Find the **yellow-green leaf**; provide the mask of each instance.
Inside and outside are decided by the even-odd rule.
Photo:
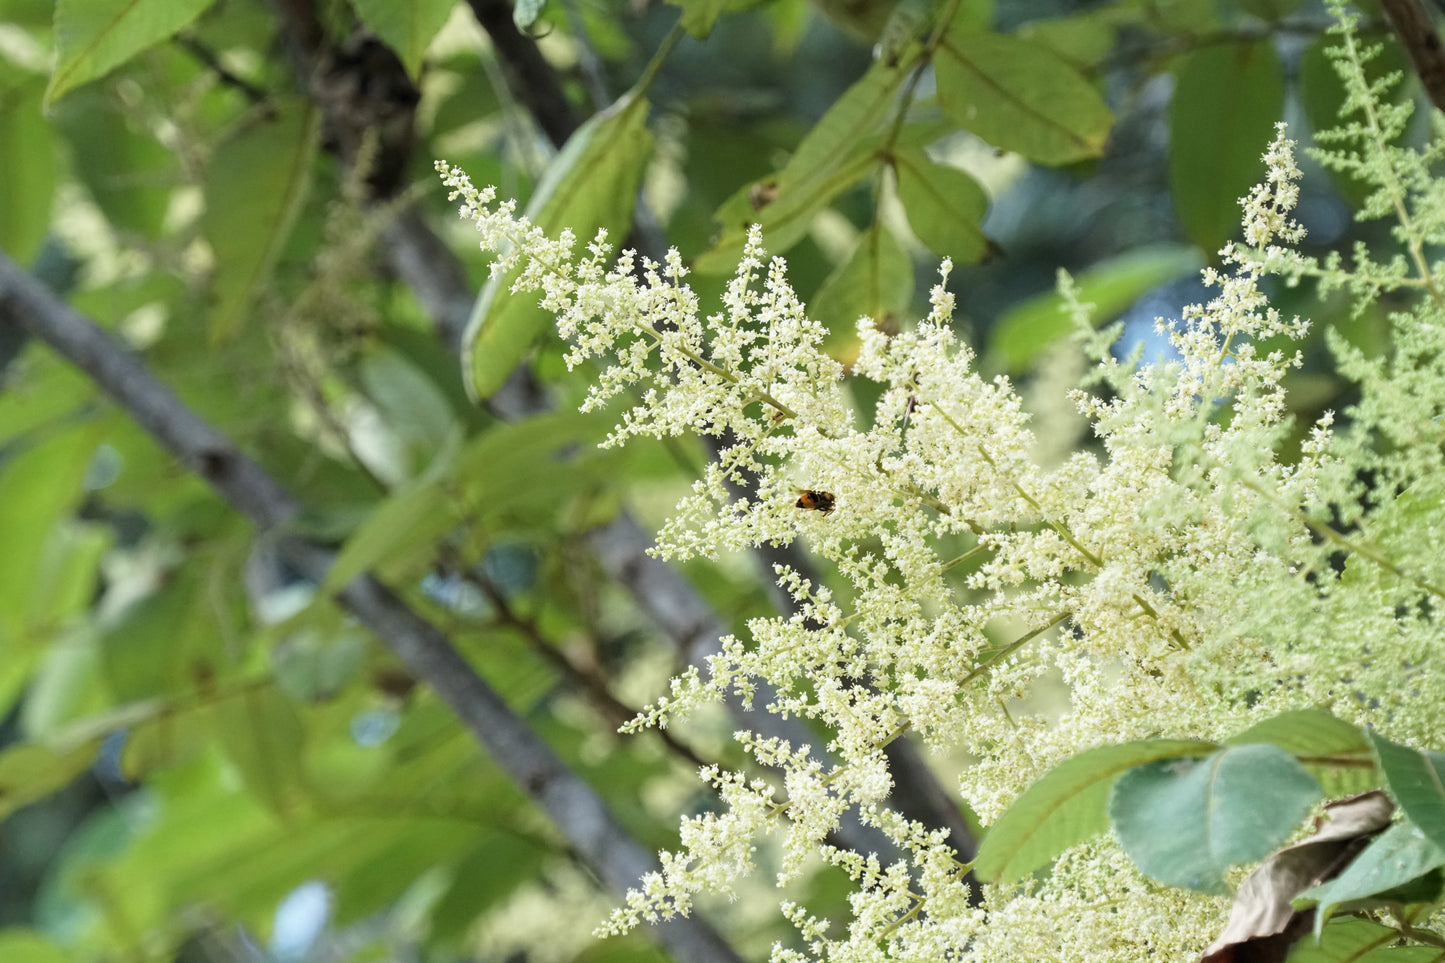
[[[800,143],[782,170],[766,180],[745,186],[720,206],[715,216],[722,226],[722,234],[712,248],[697,258],[692,267],[701,274],[732,271],[743,248],[751,224],[761,225],[766,245],[773,252],[785,251],[805,235],[815,215],[839,194],[875,170],[877,162],[875,148],[864,141],[897,106],[897,94],[917,58],[916,45],[894,63],[879,61],[841,96]]]
[[[55,190],[58,158],[55,133],[41,113],[42,90],[39,82],[0,90],[0,182],[6,186],[0,193],[0,248],[19,263],[27,263],[37,254],[50,222],[50,209]]]
[[[213,307],[209,328],[214,339],[225,340],[245,319],[254,295],[272,271],[308,192],[318,143],[319,113],[299,105],[283,105],[276,117],[252,126],[220,148],[207,169],[205,189],[206,206],[201,225],[214,253]]]
[[[430,43],[446,22],[454,5],[454,0],[409,0],[399,3],[392,0],[351,0],[358,17],[383,41],[396,53],[412,77],[419,77],[424,54]]]
[[[600,228],[616,240],[630,223],[637,193],[654,140],[646,127],[649,102],[637,92],[628,92],[608,111],[594,117],[577,130],[553,161],[533,195],[526,213],[531,221],[552,236],[569,227],[582,243],[589,242]],[[510,290],[516,271],[490,280],[483,288],[475,304],[464,338],[465,371],[468,394],[475,399],[488,397],[500,387],[551,320],[530,297],[514,297]]]
[[[212,0],[57,0],[54,22],[57,63],[45,95],[46,106],[52,104],[68,91],[102,76],[147,48],[170,37],[190,23],[212,4]]]
[[[1081,301],[1094,306],[1093,321],[1098,323],[1110,320],[1126,309],[1149,289],[1201,268],[1201,260],[1195,248],[1180,246],[1158,246],[1152,248],[1128,252],[1100,262],[1076,278]],[[997,322],[982,365],[987,369],[1015,373],[1022,371],[1051,345],[1068,335],[1072,324],[1058,291],[1049,291],[1026,300],[1013,308]]]

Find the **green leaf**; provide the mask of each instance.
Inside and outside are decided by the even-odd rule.
[[[209,327],[214,340],[228,340],[247,318],[257,292],[265,284],[291,232],[310,185],[319,139],[319,112],[309,107],[290,103],[281,107],[275,117],[260,121],[221,147],[212,159],[205,176],[206,207],[200,224],[213,250],[216,264],[213,280],[214,303]]]
[[[71,958],[68,954],[38,931],[19,928],[8,928],[0,931],[0,958],[10,963],[70,963]]]
[[[1263,858],[1293,832],[1321,794],[1318,784],[1292,755],[1270,744],[1253,744],[1222,749],[1203,759],[1164,760],[1136,767],[1118,780],[1109,802],[1109,815],[1127,854],[1142,872],[1166,884],[1212,893],[1225,891],[1223,875],[1229,867]]]
[[[691,36],[700,40],[706,38],[711,32],[717,20],[728,8],[732,0],[668,0],[669,3],[680,7],[683,11],[679,23]]]
[[[345,542],[328,572],[321,589],[322,594],[333,593],[361,574],[375,568],[383,559],[404,563],[408,555],[420,546],[429,546],[457,522],[447,492],[438,482],[442,465],[439,460],[428,472],[394,491]]]
[[[1379,772],[1374,767],[1369,740],[1361,729],[1320,710],[1307,709],[1286,712],[1261,722],[1225,742],[1235,745],[1270,743],[1297,757],[1317,780],[1327,796],[1334,798],[1363,792],[1380,784]]]
[[[1271,40],[1213,45],[1202,48],[1184,58],[1178,69],[1176,86],[1169,109],[1170,131],[1169,179],[1177,214],[1189,237],[1205,252],[1213,253],[1240,231],[1240,201],[1264,173],[1260,159],[1283,112],[1283,82],[1281,65]]]
[[[38,744],[28,743],[9,747],[0,752],[0,818],[4,818],[20,807],[39,800],[64,787],[89,767],[96,754],[95,744],[85,743],[62,749]]]
[[[1426,963],[1438,960],[1439,950],[1428,947],[1414,947],[1398,948],[1393,945],[1401,938],[1399,931],[1365,919],[1334,919],[1317,934],[1318,939],[1302,939],[1296,943],[1287,959],[1287,963]]]
[[[768,250],[777,253],[785,251],[805,235],[815,215],[837,196],[877,168],[876,150],[863,142],[896,107],[897,94],[918,56],[916,47],[896,62],[878,61],[836,101],[799,144],[783,169],[764,181],[744,186],[719,207],[715,215],[723,230],[715,244],[695,260],[693,268],[703,274],[730,272],[735,268],[751,225],[761,225]]]
[[[29,263],[38,252],[50,224],[51,205],[55,193],[59,155],[55,132],[41,113],[42,85],[37,82],[0,91],[0,183],[6,186],[0,193],[0,249],[20,264]]]
[[[1203,265],[1194,248],[1160,245],[1126,253],[1099,262],[1075,279],[1082,303],[1094,304],[1093,320],[1098,324],[1110,320],[1135,303],[1142,295],[1159,285],[1197,270]],[[996,322],[982,367],[1012,373],[1022,372],[1051,345],[1072,332],[1072,321],[1066,313],[1063,299],[1056,290],[1024,300]]]
[[[411,0],[399,3],[392,0],[351,0],[358,17],[383,41],[395,52],[413,78],[419,78],[425,53],[431,41],[445,24],[455,4],[453,0]]]
[[[75,92],[53,110],[54,124],[68,145],[74,171],[114,227],[149,238],[159,238],[171,195],[170,187],[179,181],[178,159],[158,141],[152,130],[144,129],[119,108],[108,91],[99,87]]]
[[[1300,56],[1298,67],[1298,89],[1299,99],[1312,131],[1324,131],[1334,127],[1344,120],[1341,113],[1346,103],[1346,90],[1327,51],[1339,45],[1339,38],[1333,35],[1323,35],[1310,44]],[[1377,56],[1364,66],[1366,76],[1372,83],[1393,72],[1408,76],[1411,71],[1409,62],[1399,45],[1391,43],[1379,46]],[[1372,187],[1346,172],[1330,165],[1325,168],[1333,185],[1353,208],[1359,208],[1372,191]],[[1399,104],[1411,98],[1410,84],[1397,82],[1382,94],[1384,101],[1391,104]]]
[[[1042,164],[1063,164],[1101,155],[1114,118],[1093,85],[1047,47],[1013,37],[978,31],[963,22],[954,23],[938,48],[935,64],[940,106],[955,122],[1000,149],[1013,151]]]
[[[70,90],[102,76],[147,48],[170,37],[190,23],[211,5],[212,0],[57,0],[54,21],[57,61],[44,101],[48,107]]]
[[[535,841],[505,830],[489,828],[473,851],[459,862],[449,886],[434,908],[431,920],[432,929],[444,939],[462,937],[481,913],[519,886],[540,867],[547,851]],[[501,866],[507,867],[507,872],[496,871]]]
[[[219,701],[214,708],[217,736],[229,759],[239,772],[248,789],[277,813],[285,814],[296,810],[307,794],[302,763],[305,731],[296,707],[286,695],[275,687],[244,689],[234,697]]]
[[[1390,792],[1406,815],[1437,847],[1445,848],[1445,754],[1413,749],[1393,743],[1371,731],[1369,737]]]
[[[1344,904],[1367,900],[1373,904],[1386,903],[1406,904],[1434,902],[1441,890],[1440,874],[1430,872],[1445,864],[1445,851],[1433,843],[1408,820],[1389,827],[1352,860],[1337,877],[1303,892],[1296,899],[1295,906],[1302,907],[1307,899],[1317,904],[1314,928],[1317,938],[1325,922]],[[1425,884],[1403,892],[1401,888],[1416,882]]]
[[[829,275],[813,299],[810,314],[834,332],[851,332],[856,321],[863,315],[877,320],[902,314],[907,308],[911,299],[914,279],[911,259],[887,227],[879,224],[862,233],[849,258]]]
[[[5,551],[0,553],[0,637],[24,637],[28,627],[39,629],[53,627],[30,621],[36,615],[45,615],[45,608],[35,596],[43,572],[37,569],[37,560],[45,557],[52,538],[71,539],[75,533],[56,531],[84,496],[84,478],[98,445],[94,426],[81,425],[54,435],[41,443],[14,452],[0,467],[0,531],[4,531]]]
[[[459,428],[458,420],[441,389],[404,355],[394,350],[384,349],[369,353],[360,364],[359,376],[365,393],[382,414],[383,422],[428,456],[440,451]]]
[[[637,92],[629,92],[607,111],[592,117],[576,131],[552,162],[530,201],[526,215],[537,226],[552,236],[569,227],[581,243],[589,243],[600,229],[606,229],[614,242],[627,229],[654,139],[646,127],[649,102]],[[520,269],[487,282],[476,301],[463,341],[467,390],[472,399],[489,398],[502,384],[551,321],[533,299],[513,296],[510,289]]]
[[[1225,741],[1232,746],[1262,743],[1272,744],[1295,756],[1314,756],[1351,754],[1370,751],[1370,742],[1361,729],[1320,709],[1304,709],[1284,712],[1254,725]]]
[[[422,476],[392,493],[344,543],[322,586],[323,594],[334,591],[361,573],[380,566],[381,573],[406,567],[414,556],[427,557],[434,553],[434,541],[466,517],[474,524],[492,522],[527,503],[553,507],[568,493],[590,480],[581,457],[574,457],[565,470],[558,470],[563,450],[597,436],[604,426],[600,416],[561,412],[494,426],[473,438],[450,459],[438,459]]]
[[[994,245],[983,233],[981,223],[988,207],[988,198],[976,181],[961,169],[934,163],[920,148],[896,150],[891,157],[897,180],[897,192],[914,233],[937,255],[952,259],[955,264],[975,263],[996,252]]]
[[[1145,740],[1090,749],[1056,766],[1026,790],[990,828],[983,839],[974,862],[975,871],[982,879],[1005,882],[1017,879],[1049,863],[1064,850],[1108,829],[1107,800],[1116,780],[1127,771],[1144,763],[1204,756],[1216,750],[1217,744],[1197,741]]]

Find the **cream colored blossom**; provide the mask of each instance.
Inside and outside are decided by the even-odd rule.
[[[1219,901],[1150,884],[1106,838],[1069,852],[1046,882],[995,890],[976,908],[948,841],[892,811],[885,745],[906,730],[937,751],[976,760],[956,774],[961,796],[987,824],[1048,767],[1092,745],[1155,736],[1220,739],[1283,709],[1316,705],[1415,744],[1445,741],[1435,612],[1445,579],[1439,511],[1424,523],[1395,497],[1445,500],[1445,305],[1423,251],[1445,239],[1445,191],[1385,140],[1400,124],[1357,70],[1347,82],[1354,107],[1374,104],[1375,127],[1345,124],[1355,152],[1330,156],[1380,186],[1369,215],[1397,214],[1413,266],[1318,264],[1294,252],[1299,172],[1283,125],[1264,155],[1265,179],[1244,201],[1243,245],[1228,245],[1203,277],[1213,297],[1158,325],[1177,357],[1148,366],[1120,362],[1075,304],[1083,349],[1097,365],[1072,399],[1095,433],[1095,449],[1040,465],[1028,410],[1008,379],[983,377],[954,333],[946,263],[925,320],[895,335],[862,320],[854,375],[876,383],[874,411],[856,412],[840,366],[755,229],[717,310],[705,316],[675,250],[659,265],[625,252],[611,263],[600,239],[574,264],[571,239],[548,240],[452,168],[438,166],[503,267],[521,267],[517,289],[539,289],[569,344],[568,363],[600,365],[587,402],[593,407],[628,389],[642,395],[607,442],[703,433],[726,442],[662,532],[657,551],[677,560],[799,540],[847,587],[846,602],[789,568],[775,574],[802,614],[753,620],[744,638],[727,638],[703,674],[690,670],[633,725],[660,725],[731,693],[751,705],[762,681],[773,694],[762,710],[811,721],[820,735],[815,747],[737,734],[761,777],[711,768],[702,774],[723,799],[722,811],[684,820],[681,844],[602,929],[605,933],[688,909],[700,891],[731,893],[735,879],[754,872],[754,841],[784,833],[779,886],[792,887],[820,855],[856,884],[847,919],[822,919],[789,895],[780,904],[804,948],[775,947],[774,962],[950,959],[1119,961],[1193,959],[1227,913]],[[1263,282],[1271,273],[1351,290],[1364,302],[1391,288],[1420,294],[1414,310],[1396,315],[1397,352],[1375,359],[1335,338],[1342,372],[1361,386],[1344,432],[1327,413],[1293,454],[1286,387],[1309,324],[1271,306]],[[840,851],[826,841],[846,812],[887,833],[904,858]],[[1069,703],[1054,717],[1022,709],[1044,679],[1063,680]],[[829,515],[794,507],[798,487],[834,494]],[[1381,484],[1364,491],[1359,472],[1375,472]],[[1416,173],[1392,187],[1388,171]]]

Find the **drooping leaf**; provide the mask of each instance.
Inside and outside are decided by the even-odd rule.
[[[353,0],[352,4],[358,17],[383,41],[395,52],[413,78],[418,78],[427,47],[446,22],[455,4],[455,0],[410,0],[401,4],[384,0]]]
[[[1344,903],[1354,905],[1362,901],[1374,903],[1432,903],[1442,895],[1442,880],[1438,868],[1445,864],[1445,850],[1435,845],[1415,826],[1407,820],[1392,825],[1377,837],[1345,867],[1336,878],[1298,894],[1296,906],[1308,899],[1316,904],[1314,931],[1317,937],[1325,923]]]
[[[851,332],[856,321],[865,315],[880,321],[883,317],[900,315],[908,306],[912,294],[914,278],[911,259],[887,227],[879,224],[862,233],[850,257],[831,274],[820,288],[811,305],[811,315],[835,333]]]
[[[1048,863],[1066,849],[1108,828],[1108,795],[1120,776],[1134,767],[1159,760],[1195,758],[1211,754],[1218,746],[1204,741],[1146,740],[1090,749],[1056,766],[1031,786],[1005,811],[984,836],[974,863],[975,872],[983,879],[1005,881],[1017,879]]]
[[[1094,322],[1099,323],[1112,319],[1152,288],[1198,269],[1202,263],[1194,248],[1161,245],[1104,259],[1075,278],[1081,302],[1094,304]],[[1072,322],[1065,313],[1063,299],[1055,290],[1026,300],[999,319],[993,329],[983,364],[986,368],[1012,373],[1021,372],[1050,346],[1069,334]]]
[[[57,0],[54,21],[57,62],[44,98],[48,106],[72,89],[102,76],[147,48],[175,34],[190,23],[212,4],[212,0]]]
[[[1013,151],[1042,164],[1064,164],[1102,154],[1113,116],[1092,84],[1047,47],[1014,37],[979,31],[962,22],[954,22],[938,49],[935,64],[940,106],[956,123],[998,148]]]
[[[256,292],[261,289],[277,261],[309,189],[319,138],[319,111],[291,103],[280,108],[274,118],[263,119],[220,147],[205,174],[206,208],[202,217],[202,229],[214,252],[216,266],[213,278],[214,301],[209,330],[214,340],[227,340],[246,319]]]
[[[1417,750],[1393,743],[1371,731],[1369,735],[1379,765],[1384,774],[1388,788],[1408,818],[1435,846],[1445,849],[1445,754],[1424,750]]]
[[[582,245],[590,242],[599,229],[605,229],[615,244],[631,221],[636,195],[654,141],[646,126],[649,102],[637,92],[628,92],[608,110],[592,118],[576,131],[552,162],[528,205],[527,217],[552,236],[569,227]],[[477,298],[464,338],[465,371],[468,394],[475,399],[487,398],[501,386],[551,320],[531,298],[513,296],[510,291],[516,272],[490,279]]]
[[[896,106],[896,96],[918,56],[915,46],[896,62],[878,61],[836,101],[800,143],[785,166],[773,176],[741,188],[718,209],[715,216],[723,230],[712,247],[697,258],[693,266],[699,273],[720,273],[734,269],[751,225],[761,225],[768,250],[783,253],[806,233],[815,215],[837,196],[876,169],[877,159],[865,141]]]
[[[1281,64],[1271,41],[1203,46],[1182,60],[1170,108],[1169,180],[1178,218],[1192,240],[1209,255],[1241,231],[1238,199],[1246,196],[1262,174],[1261,156],[1272,138],[1273,126],[1282,116],[1284,94]]]
[[[590,478],[579,456],[564,470],[558,470],[563,451],[595,436],[601,425],[596,417],[562,412],[499,425],[476,436],[450,458],[436,460],[423,475],[393,492],[347,539],[327,575],[321,591],[333,592],[361,573],[377,567],[380,573],[406,569],[413,558],[432,556],[436,539],[468,517],[474,524],[503,517],[527,504],[555,505]],[[515,482],[521,477],[529,480],[524,486]]]
[[[303,782],[304,770],[301,762],[305,741],[303,724],[294,703],[276,686],[243,690],[235,697],[219,701],[215,707],[216,734],[228,758],[240,774],[250,792],[280,815],[294,812],[302,803],[307,790]]]
[[[1255,744],[1222,749],[1205,758],[1164,760],[1135,767],[1119,779],[1110,798],[1109,814],[1124,849],[1143,873],[1168,884],[1216,894],[1224,890],[1223,874],[1232,866],[1262,858],[1294,831],[1321,793],[1317,783],[1292,755],[1270,744]]]
[[[920,148],[897,149],[892,155],[892,163],[897,179],[897,192],[914,233],[938,256],[950,258],[957,264],[975,263],[996,252],[996,248],[982,231],[981,223],[988,207],[988,198],[975,180],[959,168],[934,163]]]
[[[1389,824],[1394,805],[1384,793],[1376,791],[1326,804],[1324,818],[1311,836],[1272,855],[1250,874],[1241,886],[1233,902],[1227,926],[1205,952],[1200,963],[1226,963],[1246,959],[1279,959],[1310,930],[1311,912],[1297,910],[1292,902],[1302,891],[1338,873],[1351,856],[1364,848],[1368,840]]]

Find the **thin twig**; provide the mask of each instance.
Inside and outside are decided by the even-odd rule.
[[[621,894],[657,865],[652,855],[628,834],[593,788],[575,774],[458,652],[449,639],[369,573],[346,583],[336,600],[379,638],[415,676],[430,685],[504,771],[549,816],[588,867]],[[57,298],[4,255],[0,253],[0,302],[24,327],[85,373],[143,428],[262,530],[276,530],[297,516],[300,506],[293,497],[274,479],[158,381],[125,346]],[[660,942],[679,959],[698,963],[740,963],[740,959],[710,926],[696,917],[672,919],[653,928]],[[288,559],[318,582],[323,581],[332,553],[294,539],[288,543]]]

